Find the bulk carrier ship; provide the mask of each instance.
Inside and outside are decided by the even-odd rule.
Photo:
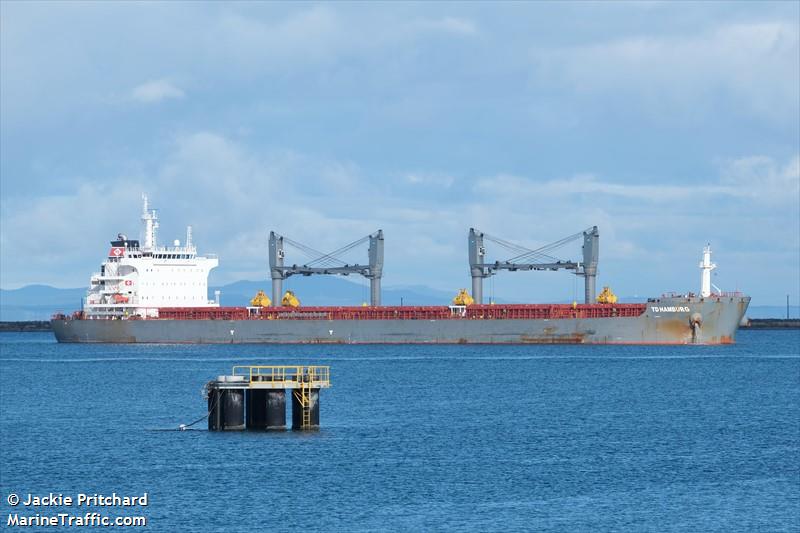
[[[218,292],[214,301],[208,299],[208,274],[219,264],[215,255],[198,256],[189,226],[184,244],[174,240],[173,246],[158,246],[156,238],[158,226],[157,215],[143,195],[143,244],[119,233],[99,271],[93,274],[82,309],[69,316],[58,314],[51,319],[52,328],[58,342],[91,343],[435,343],[526,344],[530,343],[607,344],[731,344],[751,298],[740,293],[712,292],[711,271],[715,268],[708,245],[702,253],[700,294],[670,294],[641,303],[619,303],[607,287],[595,297],[595,282],[599,252],[599,233],[596,226],[554,244],[562,244],[572,238],[583,238],[583,261],[560,261],[546,254],[545,248],[530,250],[516,246],[520,253],[509,261],[485,263],[484,233],[470,228],[468,242],[472,297],[463,290],[449,306],[381,306],[380,302],[384,239],[381,230],[341,250],[369,241],[369,262],[365,265],[338,263],[333,252],[303,265],[284,265],[284,242],[298,244],[272,232],[268,243],[272,299],[260,292],[248,307],[220,307]],[[482,280],[502,270],[553,270],[566,269],[585,279],[584,304],[483,304]],[[371,305],[344,307],[302,307],[290,291],[283,295],[282,282],[291,275],[342,274],[359,273],[370,280]]]

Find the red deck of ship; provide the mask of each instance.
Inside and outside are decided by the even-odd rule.
[[[619,317],[637,317],[643,314],[647,304],[580,304],[575,306],[567,304],[504,304],[502,305],[472,305],[465,308],[453,308],[445,306],[392,306],[370,307],[277,307],[257,308],[235,307],[197,308],[159,308],[158,319],[181,320],[388,320],[392,319],[413,320],[484,319],[525,319],[529,320],[606,318]]]

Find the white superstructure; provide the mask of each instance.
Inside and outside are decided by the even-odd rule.
[[[187,229],[186,243],[182,246],[176,239],[171,246],[157,246],[157,234],[158,224],[156,211],[149,209],[147,196],[143,194],[143,246],[136,240],[129,240],[126,235],[120,233],[112,243],[107,260],[102,263],[100,272],[92,275],[83,310],[87,318],[96,318],[144,316],[157,317],[159,307],[218,307],[218,302],[208,300],[208,276],[211,270],[218,266],[218,259],[214,255],[198,256],[192,241],[191,225]]]

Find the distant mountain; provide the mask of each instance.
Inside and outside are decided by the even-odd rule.
[[[56,311],[69,312],[80,308],[86,292],[86,288],[60,289],[44,285],[29,285],[19,289],[9,290],[0,290],[0,321],[11,321],[44,320],[48,319]]]

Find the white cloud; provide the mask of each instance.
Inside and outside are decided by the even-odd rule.
[[[706,242],[711,242],[717,252],[723,252],[719,285],[728,287],[739,286],[765,297],[775,292],[773,283],[765,285],[751,276],[755,264],[763,273],[770,270],[779,282],[791,287],[797,280],[785,277],[786,265],[797,268],[797,255],[800,251],[800,157],[796,155],[782,162],[763,156],[747,156],[719,163],[720,174],[682,184],[654,183],[627,184],[604,179],[592,174],[575,175],[566,179],[538,181],[508,174],[479,179],[475,182],[473,202],[481,200],[464,211],[464,218],[488,233],[534,248],[588,226],[597,225],[601,230],[602,268],[604,274],[622,286],[623,294],[645,293],[644,286],[658,287],[662,290],[685,289],[695,278],[696,255]],[[774,260],[775,266],[764,264],[766,254]]]
[[[463,18],[449,16],[436,19],[428,19],[420,21],[415,26],[422,30],[433,31],[453,34],[467,36],[477,35],[478,31],[476,24],[471,20]]]
[[[479,32],[474,21],[459,17],[424,18],[407,21],[404,17],[376,16],[368,11],[355,13],[328,4],[297,9],[282,18],[245,16],[229,10],[216,22],[204,40],[205,57],[224,63],[226,69],[233,65],[238,66],[250,76],[258,72],[283,71],[296,74],[311,71],[315,77],[325,77],[326,68],[338,67],[349,60],[374,62],[374,68],[380,71],[395,71],[400,57],[408,53],[409,42],[421,40],[433,35],[473,36]],[[391,50],[392,61],[386,61],[386,50]]]
[[[351,48],[356,35],[347,32],[345,26],[335,11],[326,6],[315,6],[295,11],[281,19],[249,17],[241,15],[234,11],[227,11],[213,26],[204,40],[204,47],[207,52],[206,56],[226,65],[236,65],[249,72],[279,68],[294,71],[318,67],[332,61],[342,52]]]
[[[3,288],[31,283],[43,283],[65,286],[80,286],[79,280],[86,277],[97,268],[97,260],[86,263],[87,254],[94,252],[94,259],[107,250],[101,250],[115,234],[128,226],[122,215],[126,206],[136,205],[144,185],[135,178],[124,178],[105,183],[85,183],[70,194],[41,196],[13,205],[4,206],[0,247],[2,251],[1,259],[4,265],[1,269]],[[64,272],[78,263],[89,269],[80,273]],[[18,257],[26,258],[22,262],[16,261]]]
[[[181,99],[185,96],[183,91],[165,79],[153,80],[137,86],[131,92],[131,97],[135,100],[144,103],[157,103],[169,99]]]
[[[757,23],[721,25],[712,30],[693,35],[651,36],[630,37],[587,45],[534,50],[533,57],[539,68],[539,76],[542,81],[552,80],[569,86],[578,93],[615,93],[644,103],[669,115],[667,109],[682,108],[694,114],[726,98],[743,107],[747,112],[776,121],[796,123],[798,115],[800,84],[798,73],[799,38],[797,25],[786,22]]]
[[[445,189],[450,189],[456,180],[453,176],[441,173],[411,172],[404,176],[405,181],[409,184],[417,186],[433,187]]]
[[[782,166],[771,158],[764,156],[749,156],[728,161],[722,164],[721,176],[717,179],[699,180],[692,184],[671,185],[658,183],[652,184],[620,183],[600,180],[593,174],[580,174],[564,179],[537,181],[518,176],[504,174],[478,180],[475,185],[476,191],[485,195],[505,195],[540,199],[565,197],[581,195],[591,195],[597,198],[611,198],[655,204],[664,204],[685,201],[697,201],[717,199],[721,196],[731,199],[746,199],[759,202],[795,202],[800,194],[800,156],[796,156]]]
[[[722,163],[721,181],[730,191],[738,191],[759,200],[776,203],[796,202],[800,197],[800,155],[797,155],[782,166],[768,156],[750,156],[736,159]]]

